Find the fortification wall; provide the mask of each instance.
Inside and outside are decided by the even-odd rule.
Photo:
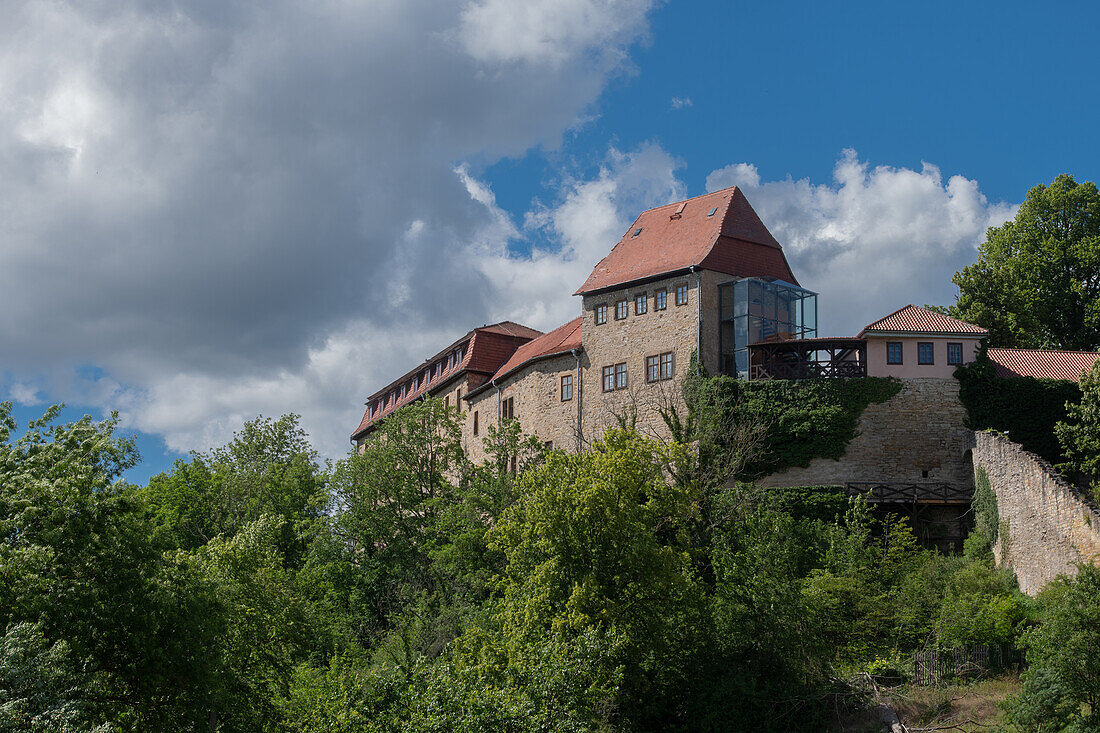
[[[1015,571],[1021,590],[1033,596],[1059,574],[1075,575],[1077,562],[1100,562],[1100,511],[1039,457],[998,434],[981,431],[975,435],[974,466],[984,468],[997,498],[1001,526],[993,551],[998,563],[1010,565]]]
[[[811,485],[839,485],[851,482],[913,483],[944,482],[964,486],[973,485],[972,468],[967,455],[971,442],[971,431],[964,427],[966,412],[959,399],[959,385],[956,379],[921,378],[904,380],[903,389],[887,402],[869,405],[860,417],[857,436],[851,441],[841,459],[815,459],[805,468],[795,467],[760,480],[761,485],[775,487]]]

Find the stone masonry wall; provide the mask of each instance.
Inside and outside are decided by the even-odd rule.
[[[639,432],[657,437],[667,437],[667,430],[658,413],[660,407],[670,404],[682,410],[683,402],[679,384],[687,370],[698,340],[700,307],[697,274],[687,274],[583,298],[582,331],[585,350],[583,376],[583,437],[586,446],[600,439],[607,427],[615,425],[617,416],[636,411]],[[670,351],[674,352],[673,379],[647,384],[645,377],[645,357]],[[621,362],[627,363],[627,389],[603,392],[602,368]],[[667,305],[664,311],[655,310],[654,292],[662,288],[667,290]],[[688,285],[688,303],[678,306],[675,302],[675,288],[680,284]],[[642,292],[648,296],[648,312],[636,314],[634,297]],[[600,303],[608,306],[607,323],[595,324],[595,309]],[[615,303],[625,299],[628,305],[628,316],[621,320],[615,320]]]
[[[887,402],[869,405],[859,420],[857,436],[851,441],[842,459],[815,459],[805,468],[795,467],[760,480],[763,486],[838,485],[853,482],[877,481],[887,483],[945,482],[963,486],[973,485],[972,469],[967,454],[971,444],[971,431],[964,427],[966,412],[958,397],[959,387],[956,379],[905,379],[903,389]]]
[[[1022,592],[1033,595],[1060,574],[1075,575],[1077,562],[1100,563],[1100,512],[1046,462],[1000,435],[988,431],[975,434],[974,465],[984,469],[997,498],[1001,527],[993,552],[999,564],[1006,564],[1014,569]]]
[[[488,426],[498,424],[498,400],[513,399],[514,416],[525,433],[535,435],[544,442],[552,442],[554,448],[573,452],[576,448],[576,412],[578,401],[576,358],[569,353],[533,363],[521,369],[500,385],[500,396],[492,387],[478,394],[466,404],[463,419],[463,443],[471,460],[478,463],[486,457],[482,440],[487,434]],[[561,401],[561,377],[566,374],[574,376],[574,394],[571,400]],[[478,415],[479,435],[473,437],[472,428],[475,411]]]

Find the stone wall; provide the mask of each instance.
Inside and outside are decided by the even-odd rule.
[[[1100,512],[1045,461],[998,434],[980,431],[975,435],[974,466],[984,468],[997,498],[1001,527],[993,552],[999,564],[1006,564],[1014,569],[1021,589],[1032,596],[1060,574],[1074,575],[1077,562],[1100,562]]]
[[[972,468],[967,454],[971,444],[971,432],[964,425],[966,412],[958,397],[959,385],[956,379],[906,379],[901,391],[887,402],[869,405],[859,420],[857,436],[851,441],[841,459],[815,459],[805,468],[795,467],[760,480],[763,486],[840,485],[850,482],[919,483],[924,482],[942,482],[965,486],[973,485]]]
[[[577,444],[576,425],[577,409],[581,399],[577,389],[577,360],[573,355],[567,354],[537,361],[519,370],[499,385],[500,393],[492,386],[467,401],[463,418],[463,443],[470,458],[477,463],[486,457],[482,440],[487,434],[488,427],[499,423],[498,405],[504,400],[512,398],[514,416],[525,433],[536,436],[544,442],[552,442],[553,448],[574,452]],[[565,401],[561,400],[561,376],[573,375],[574,383],[573,399]],[[475,412],[478,416],[479,435],[474,437],[472,429]]]
[[[638,431],[658,437],[668,437],[658,409],[670,404],[682,410],[683,402],[679,384],[687,370],[698,340],[700,306],[697,274],[687,274],[583,298],[582,334],[585,351],[583,370],[583,437],[586,445],[599,439],[607,427],[615,425],[618,417],[636,413]],[[670,351],[674,353],[673,380],[646,383],[645,357]],[[603,392],[602,369],[620,362],[627,363],[627,385],[626,389]],[[680,284],[688,285],[688,303],[676,306],[674,289]],[[663,310],[655,310],[654,292],[664,288],[667,293],[667,307]],[[643,293],[647,296],[648,308],[645,314],[636,314],[634,296]],[[615,320],[615,303],[621,300],[627,300],[628,316],[621,320]],[[595,307],[605,304],[608,309],[606,324],[595,324]]]

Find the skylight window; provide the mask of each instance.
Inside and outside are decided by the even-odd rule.
[[[643,227],[640,227],[634,231],[632,237],[636,237],[640,235],[642,231]]]
[[[707,215],[708,219],[709,217],[713,217],[716,213],[718,209],[718,207],[714,207],[716,208],[711,209]]]

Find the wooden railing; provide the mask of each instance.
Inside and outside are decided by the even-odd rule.
[[[870,503],[929,504],[970,504],[974,489],[947,483],[897,483],[851,482],[845,485],[849,495],[861,495]]]
[[[867,376],[865,364],[853,361],[820,362],[812,361],[805,362],[773,362],[765,364],[758,364],[750,366],[750,379],[754,380],[769,379],[783,379],[796,380],[816,378],[859,378]]]

